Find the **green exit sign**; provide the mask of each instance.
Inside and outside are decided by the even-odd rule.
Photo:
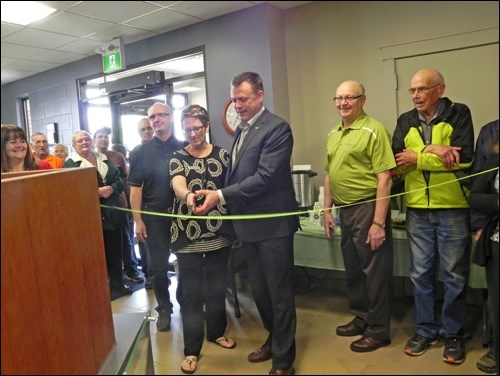
[[[113,53],[109,54],[102,55],[103,63],[103,72],[105,73],[109,73],[117,71],[123,69],[121,50]]]

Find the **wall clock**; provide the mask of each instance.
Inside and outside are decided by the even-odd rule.
[[[238,126],[240,122],[239,116],[234,107],[234,102],[230,99],[228,99],[224,106],[222,114],[222,122],[225,129],[230,135],[234,135],[235,131]]]

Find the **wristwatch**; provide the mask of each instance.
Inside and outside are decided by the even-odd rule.
[[[383,222],[379,222],[375,220],[374,221],[373,219],[372,224],[377,226],[383,229],[385,229],[386,224],[384,223],[386,222],[381,221]]]

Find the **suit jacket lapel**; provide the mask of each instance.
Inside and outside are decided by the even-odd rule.
[[[267,110],[265,110],[253,125],[249,128],[248,132],[243,141],[242,145],[241,145],[233,165],[232,165],[230,174],[232,174],[238,164],[246,149],[248,145],[253,139],[257,134],[265,123],[265,119],[267,118]],[[232,149],[232,153],[233,153],[238,141],[239,136],[242,130],[238,128],[235,139]]]

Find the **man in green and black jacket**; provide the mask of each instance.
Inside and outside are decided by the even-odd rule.
[[[419,71],[412,77],[409,89],[415,108],[399,116],[392,140],[392,147],[398,167],[403,175],[405,183],[406,222],[411,254],[410,278],[412,282],[415,302],[416,333],[407,343],[404,350],[407,355],[421,356],[429,346],[436,344],[441,336],[445,343],[443,358],[446,363],[459,364],[465,360],[465,349],[463,335],[466,318],[466,293],[471,242],[470,211],[466,196],[468,191],[464,180],[456,180],[460,176],[464,176],[472,164],[474,152],[474,130],[470,111],[467,106],[442,97],[445,89],[445,82],[441,73],[430,67]],[[439,263],[444,286],[444,298],[439,323],[436,316],[436,267]]]

